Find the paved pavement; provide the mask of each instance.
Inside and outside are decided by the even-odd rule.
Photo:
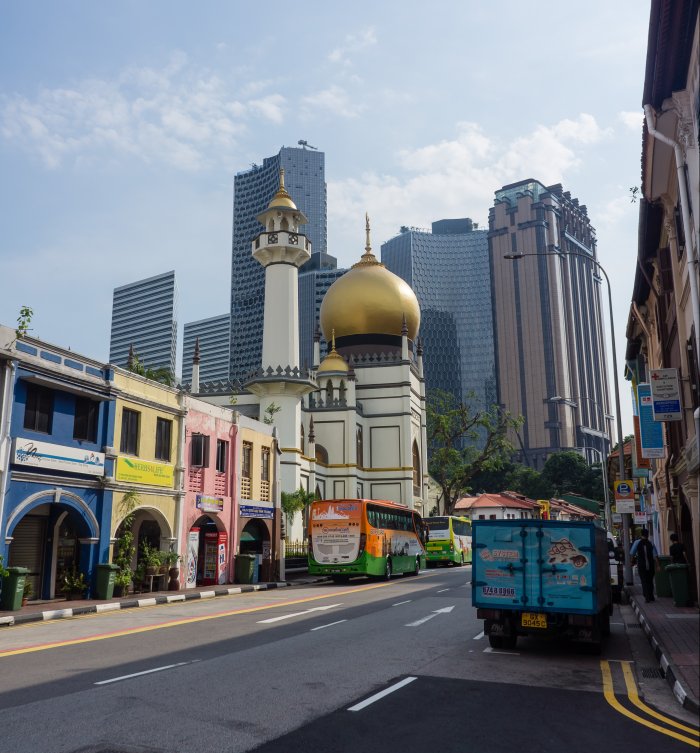
[[[655,652],[656,656],[677,700],[687,709],[700,714],[700,612],[697,607],[675,607],[672,598],[657,597],[653,603],[646,603],[642,596],[641,585],[637,582],[626,589],[632,606]],[[0,626],[71,617],[75,615],[145,606],[176,601],[187,601],[269,589],[304,585],[322,580],[302,571],[288,574],[286,581],[246,585],[205,587],[174,592],[163,591],[139,594],[108,600],[80,600],[76,601],[54,600],[47,602],[33,601],[16,612],[0,611]]]

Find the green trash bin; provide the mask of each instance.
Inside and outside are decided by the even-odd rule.
[[[655,592],[657,597],[671,597],[672,595],[669,575],[666,571],[666,567],[672,562],[671,557],[667,555],[661,555],[658,557],[659,567],[655,574]]]
[[[688,564],[669,564],[666,569],[669,577],[674,603],[676,607],[684,607],[689,605]]]
[[[24,591],[26,576],[30,570],[23,567],[11,567],[7,569],[9,574],[2,579],[2,591],[0,597],[0,607],[4,610],[17,610],[21,608]]]
[[[253,582],[254,567],[256,559],[254,554],[240,554],[236,556],[235,563],[235,570],[236,582],[244,584],[249,584]]]
[[[95,599],[111,599],[113,595],[116,574],[119,570],[119,566],[108,563],[97,564],[97,573]]]

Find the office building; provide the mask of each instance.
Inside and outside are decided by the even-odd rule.
[[[183,347],[182,384],[190,386],[192,379],[192,365],[195,345],[195,341],[199,339],[200,361],[200,382],[227,381],[229,368],[230,318],[229,314],[213,317],[184,324]]]
[[[425,354],[424,369],[427,390],[440,389],[451,393],[460,401],[466,401],[478,410],[496,403],[494,352],[487,231],[476,229],[469,218],[434,221],[431,231],[402,227],[399,234],[382,245],[381,258],[387,268],[405,280],[416,293],[422,313],[420,335]]]
[[[588,461],[600,461],[608,454],[610,430],[609,385],[605,344],[605,328],[601,299],[608,294],[597,264],[596,236],[585,207],[559,184],[547,187],[535,180],[530,179],[498,189],[489,216],[489,234],[498,401],[511,413],[524,416],[525,423],[515,439],[521,461],[540,470],[550,453],[568,449],[583,449]]]
[[[333,265],[323,269],[312,266],[315,260],[313,257],[310,262],[304,266],[299,274],[299,325],[300,347],[300,364],[310,366],[319,365],[313,363],[313,346],[314,336],[318,333],[320,337],[320,355],[325,356],[328,351],[327,344],[319,330],[320,312],[321,304],[326,293],[333,283],[348,270]],[[333,259],[328,254],[328,259]]]
[[[264,159],[262,164],[237,174],[234,179],[233,234],[231,284],[231,296],[230,379],[242,381],[259,366],[261,359],[264,304],[264,270],[251,255],[251,241],[262,229],[256,217],[267,208],[279,186],[280,168],[284,168],[285,185],[308,220],[305,230],[307,237],[311,242],[312,263],[318,254],[316,263],[318,270],[335,263],[327,254],[327,204],[324,153],[305,146],[301,148],[283,147],[278,154]]]
[[[165,368],[174,375],[176,371],[177,331],[176,311],[177,295],[174,270],[157,276],[114,288],[109,361],[115,365],[126,367],[131,345],[141,362],[148,368],[153,370]]]

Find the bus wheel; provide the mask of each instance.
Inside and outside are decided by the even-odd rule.
[[[460,567],[463,567],[465,563],[464,556],[464,552],[461,552]]]
[[[391,579],[392,575],[392,570],[391,559],[387,558],[385,563],[385,567],[384,580],[388,581],[389,580]]]

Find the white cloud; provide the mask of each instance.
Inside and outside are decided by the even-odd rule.
[[[259,95],[248,100],[235,98],[228,84],[209,71],[195,69],[184,54],[175,53],[162,69],[128,67],[112,79],[84,79],[69,87],[40,90],[33,98],[17,95],[3,97],[0,101],[0,138],[37,156],[48,169],[55,169],[68,160],[82,161],[103,157],[102,152],[129,154],[145,162],[161,162],[182,170],[198,170],[233,154],[238,139],[248,128],[250,123],[260,119],[278,124],[283,121],[285,98],[273,93],[260,98],[259,93],[269,82],[259,82],[249,87],[248,96]]]
[[[327,58],[332,62],[348,66],[351,62],[349,54],[359,52],[378,43],[374,27],[368,27],[356,34],[350,34],[346,36],[343,44],[331,51]]]
[[[362,238],[360,221],[366,210],[372,218],[374,245],[377,252],[381,242],[393,236],[403,224],[429,227],[431,222],[441,218],[470,216],[484,227],[495,190],[506,184],[531,177],[547,184],[561,182],[580,165],[586,148],[609,137],[610,131],[600,127],[592,116],[584,113],[573,119],[564,119],[550,126],[538,125],[529,133],[515,138],[509,143],[501,143],[490,137],[477,123],[458,122],[455,138],[398,153],[396,158],[406,177],[401,179],[370,172],[357,179],[329,182],[329,226],[336,235],[330,238],[329,252],[339,256],[342,263],[349,263],[361,252]]]
[[[622,122],[625,126],[637,135],[641,134],[644,117],[643,113],[640,109],[639,111],[623,111],[618,114],[618,120]]]
[[[322,110],[344,118],[355,118],[367,108],[363,104],[354,102],[348,92],[344,89],[334,84],[328,88],[319,92],[303,97],[301,103],[302,107],[301,112],[302,118],[306,118],[311,117],[311,110]]]

